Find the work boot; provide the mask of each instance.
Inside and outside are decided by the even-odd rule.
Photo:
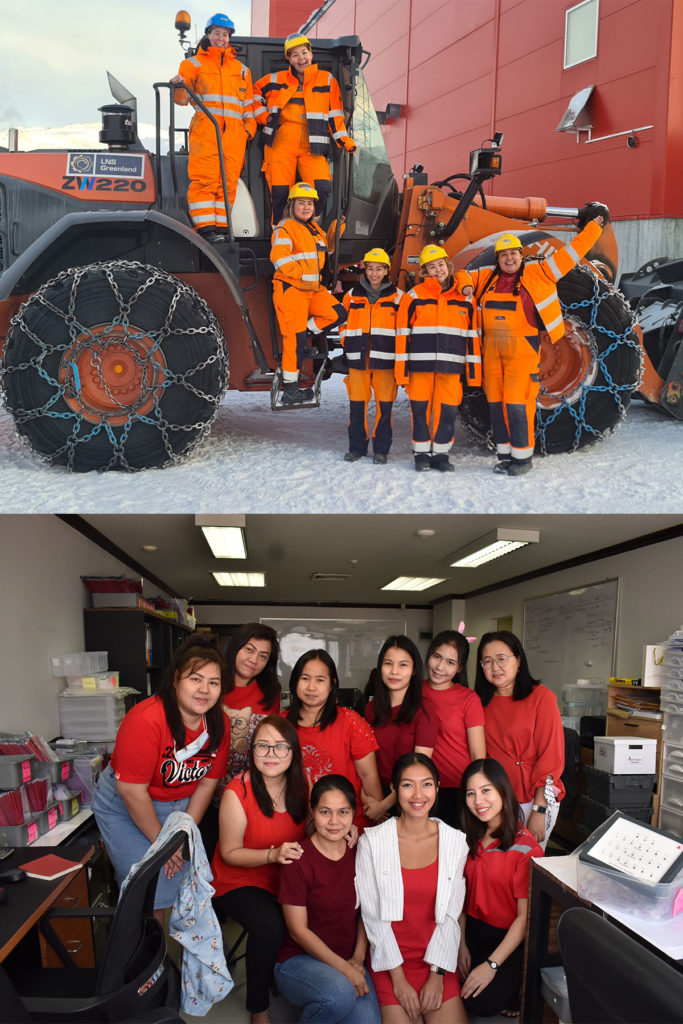
[[[431,468],[441,472],[454,472],[454,467],[449,460],[447,453],[439,453],[431,456]]]
[[[510,466],[512,462],[511,456],[506,455],[504,456],[498,456],[498,460],[494,467],[493,471],[498,474],[507,475]]]
[[[387,454],[381,453],[375,453],[373,457],[373,464],[386,464],[388,458]]]
[[[531,471],[532,467],[532,459],[529,458],[524,460],[512,460],[510,465],[507,471],[507,475],[512,476],[518,476],[523,475]]]
[[[282,406],[290,406],[303,404],[312,400],[314,396],[312,388],[300,389],[297,381],[289,381],[282,384]]]
[[[354,451],[347,451],[344,456],[344,461],[350,462],[354,462],[359,460],[363,457],[363,453],[358,452]]]
[[[205,227],[198,229],[197,233],[205,240],[211,244],[221,243],[225,240],[225,236],[213,227]]]
[[[431,468],[431,459],[429,454],[425,453],[419,453],[414,456],[415,470],[419,472],[429,471]]]

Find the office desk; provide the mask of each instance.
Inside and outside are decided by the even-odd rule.
[[[68,888],[75,887],[85,891],[87,905],[87,882],[83,868],[50,881],[46,881],[29,878],[15,883],[5,882],[3,887],[7,895],[7,901],[0,905],[0,962],[4,959],[48,910],[59,902]],[[32,847],[26,848],[17,848],[11,856],[0,862],[0,871],[13,867],[45,855],[45,849]],[[59,847],[58,854],[66,859],[87,864],[94,852],[92,845],[84,845]],[[44,964],[49,966],[51,959],[42,948]],[[90,939],[90,949],[85,951],[85,957],[92,956],[92,939]]]
[[[557,919],[564,910],[571,907],[582,907],[598,913],[659,955],[679,971],[683,972],[683,914],[663,925],[632,918],[583,899],[577,894],[577,855],[531,859],[529,914],[529,929],[525,951],[523,993],[521,1017],[522,1024],[540,1024],[543,1016],[544,1002],[541,992],[540,969],[545,966],[558,966],[561,962],[556,934]]]

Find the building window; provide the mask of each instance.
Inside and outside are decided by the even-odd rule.
[[[564,65],[565,70],[595,57],[597,52],[599,0],[584,0],[566,11]]]

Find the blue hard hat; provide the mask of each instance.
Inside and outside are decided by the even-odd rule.
[[[235,31],[235,24],[227,15],[220,13],[215,13],[207,22],[205,33],[207,33],[213,27],[219,27],[228,29],[231,33]]]

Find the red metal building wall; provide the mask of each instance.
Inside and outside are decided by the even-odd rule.
[[[332,37],[356,32],[372,55],[365,72],[378,111],[393,102],[403,105],[405,117],[390,123],[383,130],[395,173],[400,177],[415,161],[423,164],[433,179],[468,169],[468,154],[496,129],[504,132],[504,174],[491,190],[508,195],[544,195],[553,205],[579,206],[591,198],[607,198],[616,218],[683,217],[683,0],[600,0],[597,58],[563,70],[565,13],[575,0],[337,0],[315,25],[311,36]],[[587,85],[595,85],[592,101],[593,138],[652,124],[654,128],[638,133],[639,146],[629,149],[624,136],[589,143],[555,130],[573,95]],[[295,17],[287,23],[286,9],[295,6],[294,0],[270,0],[271,19],[278,10],[278,35],[297,29],[305,19],[298,3]],[[317,4],[303,4],[311,14]]]

